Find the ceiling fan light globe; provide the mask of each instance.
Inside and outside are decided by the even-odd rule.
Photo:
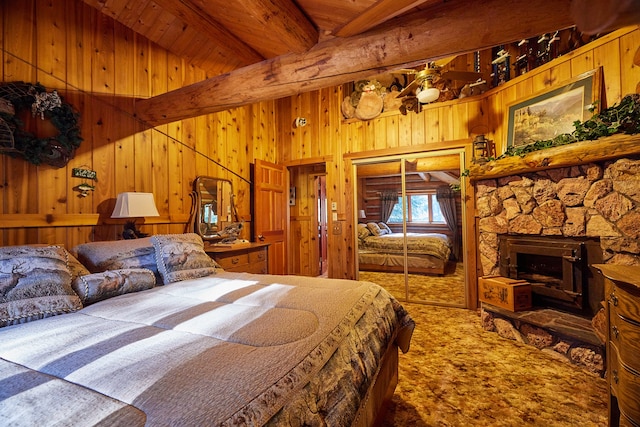
[[[440,93],[439,89],[432,87],[428,87],[418,92],[416,95],[417,98],[420,103],[424,104],[436,101],[439,97]]]

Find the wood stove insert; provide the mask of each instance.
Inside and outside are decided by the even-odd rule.
[[[506,277],[526,280],[532,284],[533,308],[552,308],[590,318],[598,311],[603,295],[603,285],[601,277],[590,266],[602,262],[602,251],[598,239],[515,235],[501,235],[499,243],[500,261],[500,274]]]

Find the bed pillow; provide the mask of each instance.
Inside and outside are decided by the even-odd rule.
[[[113,241],[92,242],[78,245],[71,250],[77,257],[80,262],[86,266],[91,273],[97,273],[112,270],[132,268],[145,268],[153,271],[159,283],[161,279],[155,257],[155,250],[150,237],[145,238]]]
[[[71,274],[68,267],[66,250],[58,246],[25,246],[0,247],[0,327],[17,324],[75,311],[82,308],[82,303],[71,287]]]
[[[369,229],[366,224],[359,223],[357,227],[358,234],[358,238],[362,240],[371,235],[371,233]]]
[[[156,235],[151,238],[155,251],[158,268],[164,284],[211,275],[215,273],[217,265],[213,259],[208,256],[204,250],[204,246],[202,238],[198,235],[194,233],[180,234]]]
[[[374,222],[368,222],[367,225],[367,227],[371,232],[374,236],[379,236],[385,233],[383,232],[378,224]]]
[[[77,277],[87,275],[91,273],[83,264],[79,262],[79,260],[68,251],[64,250],[67,257],[67,261],[69,270],[71,275],[71,281],[73,282]]]
[[[156,283],[156,276],[151,270],[142,268],[134,268],[130,269],[119,269],[79,276],[72,282],[72,287],[79,296],[82,302],[85,306],[99,301],[123,294],[140,291],[153,288]]]
[[[381,230],[383,233],[384,234],[391,234],[392,232],[392,230],[388,226],[387,224],[383,222],[379,222],[378,225]]]

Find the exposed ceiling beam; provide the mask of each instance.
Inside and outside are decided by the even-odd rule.
[[[388,20],[397,16],[427,1],[428,0],[379,0],[362,13],[358,15],[352,20],[333,32],[335,35],[341,37],[348,37],[365,32]]]
[[[573,0],[571,7],[571,15],[580,31],[589,34],[605,33],[625,26],[636,25],[640,22],[640,0],[618,0],[614,1],[606,0]]]
[[[433,156],[417,159],[411,162],[407,162],[405,171],[415,173],[433,173],[433,171],[455,171],[460,169],[460,156],[456,154],[439,156]],[[357,178],[369,177],[398,176],[401,174],[401,165],[399,160],[394,162],[387,162],[372,164],[363,164],[357,166]]]
[[[443,171],[436,171],[434,172],[430,172],[431,175],[436,178],[448,184],[458,184],[461,182],[460,181],[459,177],[453,175],[447,172]]]
[[[136,101],[136,116],[150,125],[157,125],[267,100],[271,100],[341,84],[397,68],[415,66],[426,60],[432,60],[455,54],[472,52],[519,40],[574,25],[569,16],[570,0],[559,0],[553,3],[554,13],[549,13],[547,0],[476,0],[462,3],[446,2],[446,7],[429,9],[389,21],[378,29],[354,37],[328,39],[303,54],[289,54],[255,64],[160,95]],[[492,24],[500,21],[500,26]]]

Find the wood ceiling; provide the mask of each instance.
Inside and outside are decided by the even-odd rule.
[[[544,0],[224,0],[81,0],[206,72],[208,79],[193,85],[137,102],[136,111],[140,118],[154,125],[257,102],[337,85],[401,67],[414,67],[426,61],[487,48],[575,25],[583,11],[611,3],[605,0],[557,0],[551,3]],[[633,3],[636,8],[638,0],[625,0],[615,4]],[[607,12],[623,14],[624,10]]]

